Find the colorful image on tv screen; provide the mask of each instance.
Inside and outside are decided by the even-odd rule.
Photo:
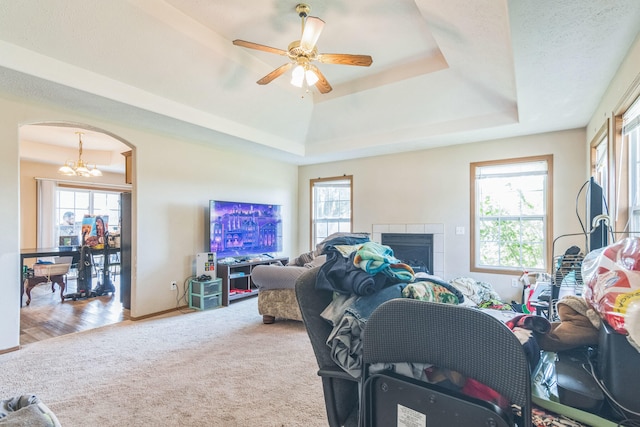
[[[209,212],[209,252],[216,252],[218,258],[233,256],[243,256],[278,252],[282,251],[282,229],[281,206],[277,205],[222,201],[210,201]]]

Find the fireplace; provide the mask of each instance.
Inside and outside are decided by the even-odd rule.
[[[433,234],[410,233],[381,233],[381,244],[388,246],[393,250],[395,257],[411,267],[416,272],[424,272],[430,274],[434,274],[434,270],[433,266],[434,260],[434,238]]]

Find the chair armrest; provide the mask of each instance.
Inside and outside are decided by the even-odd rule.
[[[328,377],[338,379],[349,380],[354,382],[358,382],[358,380],[344,370],[340,368],[326,368],[318,370],[318,376],[324,377]]]
[[[342,369],[343,368],[335,367],[323,368],[318,371],[318,375],[322,378],[322,383],[327,413],[327,417],[330,427],[349,426],[353,426],[357,425],[358,417],[358,395],[359,381]]]

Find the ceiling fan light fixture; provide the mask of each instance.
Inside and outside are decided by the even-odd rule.
[[[316,84],[318,82],[319,78],[314,71],[313,71],[309,69],[305,71],[305,74],[306,82],[308,86],[312,86]]]
[[[305,70],[303,66],[299,64],[293,69],[292,73],[291,84],[297,87],[302,87],[303,82],[305,77]]]

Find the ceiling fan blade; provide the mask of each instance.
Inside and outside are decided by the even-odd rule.
[[[325,77],[322,73],[316,66],[312,65],[311,64],[310,68],[316,75],[318,77],[318,81],[315,84],[316,88],[321,92],[319,93],[325,94],[331,91],[332,89],[331,85],[328,82]]]
[[[263,85],[270,83],[270,82],[284,73],[288,70],[293,66],[293,62],[289,62],[277,68],[273,71],[257,81],[258,84]]]
[[[237,39],[232,42],[234,45],[248,48],[263,51],[280,55],[287,55],[288,52],[284,50],[264,45]]]
[[[325,22],[319,18],[310,16],[306,18],[306,19],[302,36],[300,42],[301,48],[307,51],[311,51],[315,46],[324,26]]]
[[[365,66],[370,66],[372,63],[372,57],[368,55],[337,54],[323,54],[318,54],[318,61],[323,63],[338,64],[342,65]]]

